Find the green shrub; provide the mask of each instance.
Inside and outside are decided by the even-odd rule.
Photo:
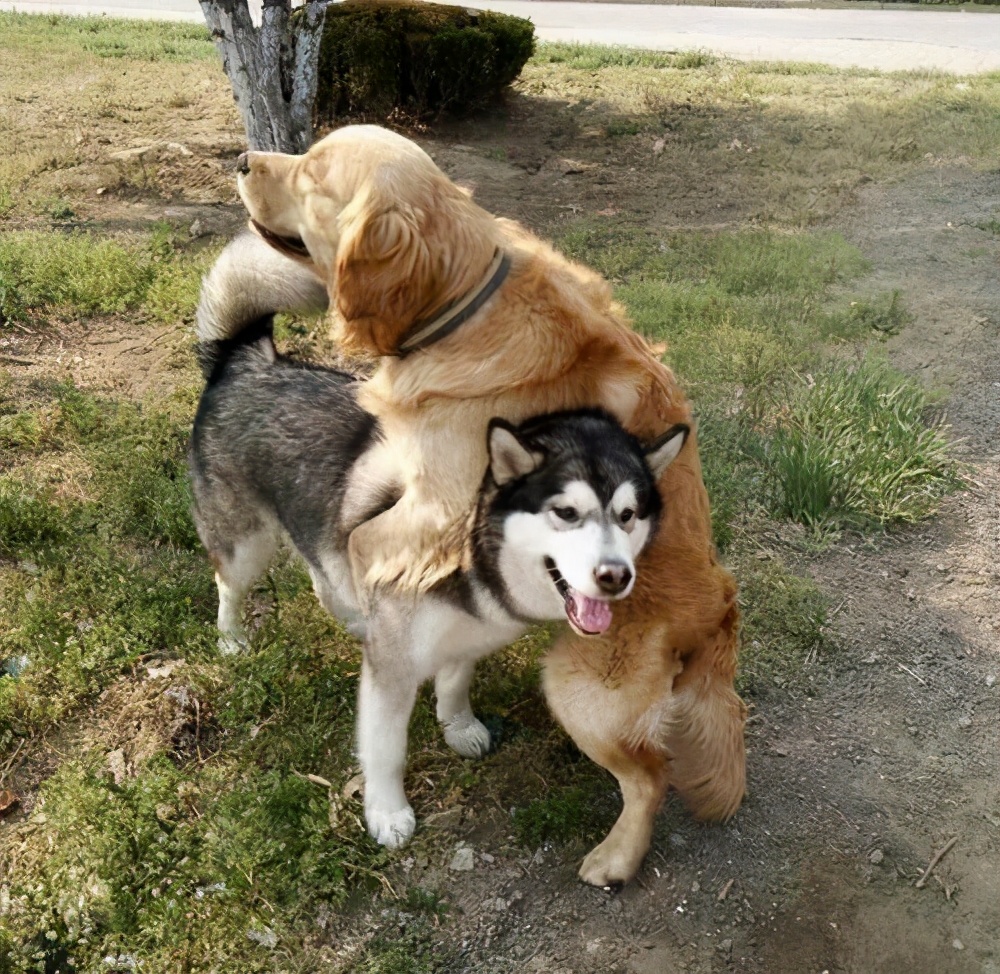
[[[349,115],[384,119],[399,109],[412,116],[431,116],[446,111],[459,114],[481,106],[494,98],[516,78],[534,49],[533,27],[528,20],[490,12],[427,3],[350,1],[328,7],[319,61],[319,81],[315,111],[317,123],[331,122]]]

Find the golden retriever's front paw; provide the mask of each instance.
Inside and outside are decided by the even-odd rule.
[[[646,851],[645,846],[622,840],[613,832],[586,856],[579,871],[580,878],[585,882],[598,887],[617,886],[626,883],[632,879],[638,870]]]

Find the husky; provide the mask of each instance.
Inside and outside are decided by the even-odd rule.
[[[410,839],[416,822],[403,788],[408,723],[419,685],[433,678],[437,715],[447,743],[462,757],[481,758],[490,748],[490,732],[472,713],[469,690],[476,661],[512,642],[538,621],[565,620],[580,635],[599,635],[611,627],[613,603],[627,597],[635,582],[637,558],[657,531],[663,505],[655,483],[683,446],[689,427],[676,424],[653,442],[641,444],[604,411],[589,409],[546,414],[515,425],[495,417],[485,431],[487,463],[474,512],[472,560],[418,598],[380,592],[366,613],[355,595],[346,553],[351,530],[394,505],[400,490],[368,470],[382,438],[377,421],[357,404],[358,377],[278,354],[272,338],[273,316],[249,293],[224,309],[213,303],[209,279],[199,314],[198,354],[206,382],[194,422],[189,454],[196,526],[216,571],[220,649],[233,653],[248,646],[242,618],[246,597],[282,542],[287,541],[306,565],[321,605],[364,640],[357,717],[357,748],[365,782],[365,817],[368,830],[379,843],[395,849]]]

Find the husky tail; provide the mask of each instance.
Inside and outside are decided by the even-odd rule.
[[[282,255],[258,237],[248,232],[237,237],[227,245],[203,281],[196,317],[197,356],[205,379],[209,381],[236,348],[269,337],[274,313],[281,312],[318,312],[328,307],[328,295],[322,283],[304,266]]]

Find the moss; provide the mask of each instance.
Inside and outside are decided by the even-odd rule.
[[[322,125],[350,115],[383,119],[400,110],[411,116],[423,117],[443,112],[464,113],[488,103],[516,78],[534,50],[533,26],[527,20],[489,12],[473,12],[462,8],[426,3],[350,1],[328,8],[319,62],[319,83],[316,101],[316,122]]]

